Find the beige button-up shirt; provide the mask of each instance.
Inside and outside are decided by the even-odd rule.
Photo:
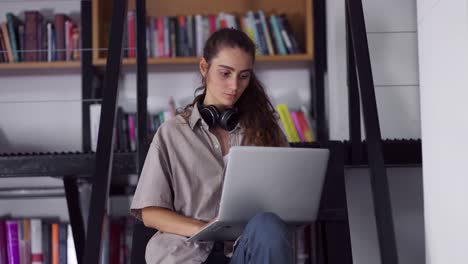
[[[205,221],[209,221],[217,216],[223,181],[225,167],[220,144],[215,135],[210,132],[208,126],[201,117],[197,107],[194,107],[188,121],[179,115],[161,125],[153,139],[145,161],[131,206],[132,213],[141,221],[141,209],[150,206],[164,207],[186,216]],[[157,232],[147,244],[145,257],[147,264],[157,264],[200,263],[204,262],[213,248],[213,242],[187,242],[184,236],[161,232]],[[235,146],[240,145],[243,133],[243,129],[238,125],[233,131],[229,132],[229,146]]]

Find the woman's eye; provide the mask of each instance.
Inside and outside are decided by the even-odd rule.
[[[230,76],[230,72],[221,72],[221,76],[224,77],[229,77]]]
[[[240,77],[242,79],[248,79],[250,76],[250,74],[241,74]]]

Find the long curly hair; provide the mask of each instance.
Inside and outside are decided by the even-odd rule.
[[[254,72],[252,72],[248,86],[235,104],[235,107],[239,110],[240,116],[239,122],[245,129],[245,133],[241,145],[270,146],[281,146],[285,144],[285,138],[277,122],[278,118],[274,107],[268,97],[263,86],[256,77]],[[252,61],[255,62],[255,55],[256,47],[252,40],[243,32],[239,30],[230,28],[223,28],[213,33],[206,42],[203,52],[203,56],[210,67],[212,61],[218,54],[222,48],[240,48],[252,57]],[[202,102],[206,94],[206,80],[202,75],[202,85],[195,90],[195,97],[193,103],[186,106],[181,114],[184,118],[188,119],[191,113],[192,107],[196,106],[198,102]]]

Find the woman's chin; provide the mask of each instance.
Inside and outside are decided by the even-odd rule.
[[[237,97],[235,96],[225,95],[227,96],[224,96],[222,103],[227,107],[229,106],[230,107],[234,105],[237,100]]]

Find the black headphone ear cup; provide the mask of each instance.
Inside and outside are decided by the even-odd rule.
[[[205,122],[207,123],[209,127],[211,127],[215,126],[219,118],[220,114],[218,110],[215,106],[211,105],[205,107],[201,106],[199,109],[200,114]]]
[[[238,123],[239,121],[239,114],[237,110],[238,109],[230,108],[232,109],[227,109],[221,113],[221,115],[219,121],[219,125],[224,129],[228,131],[230,131],[234,129]]]

